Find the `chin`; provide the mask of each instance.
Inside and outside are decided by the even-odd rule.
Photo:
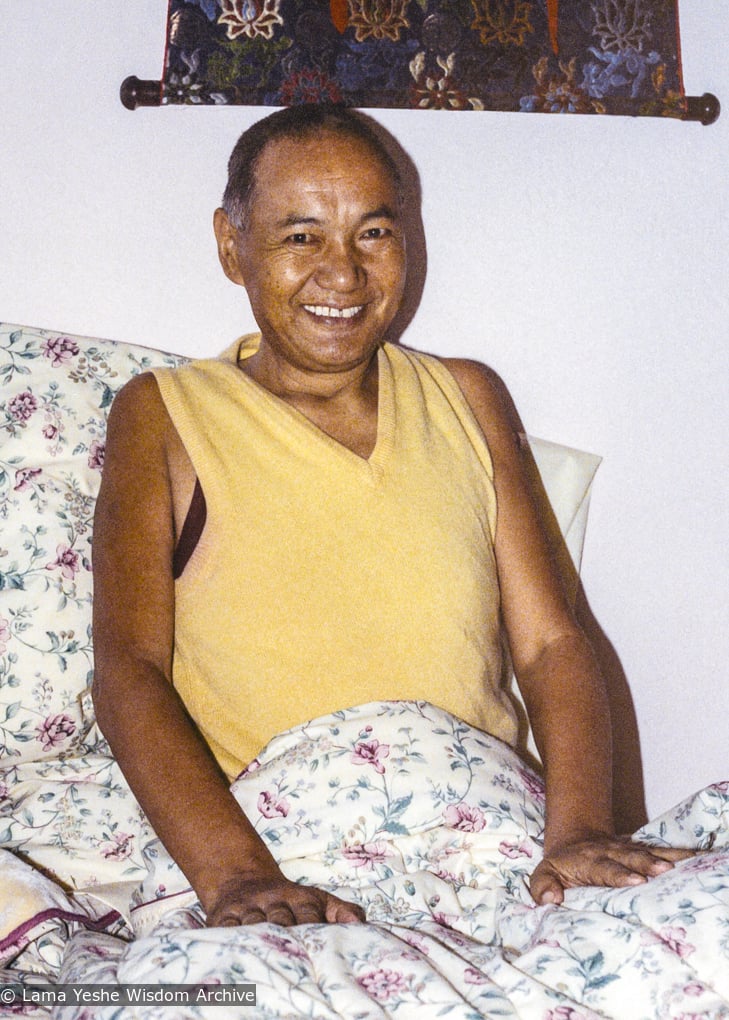
[[[333,366],[352,367],[369,361],[378,349],[382,341],[379,332],[376,337],[368,337],[365,341],[349,336],[319,336],[315,342],[305,350],[311,359],[324,365],[329,363]]]

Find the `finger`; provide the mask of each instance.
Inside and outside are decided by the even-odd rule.
[[[622,846],[609,844],[602,847],[598,853],[559,854],[554,861],[546,862],[552,868],[565,889],[579,887],[596,886],[620,888],[642,884],[653,874],[652,869],[656,867],[670,867],[670,864],[661,863],[642,852],[634,852]]]
[[[631,848],[640,849],[667,860],[676,861],[686,859],[694,856],[701,852],[699,848],[656,844],[643,840],[637,835],[619,835],[612,841]]]
[[[653,856],[667,862],[676,863],[693,857],[702,852],[695,849],[672,847],[653,846],[649,844],[636,844],[647,850]]]
[[[607,857],[595,861],[590,871],[583,879],[582,875],[574,882],[574,886],[596,886],[614,888],[623,888],[635,886],[645,883],[649,877],[653,877],[659,872],[652,869],[660,867],[659,862],[650,863],[644,860],[633,862],[613,859]]]
[[[292,926],[300,923],[291,907],[287,903],[281,902],[267,907],[263,918],[270,923],[286,927]]]
[[[219,911],[215,910],[210,912],[206,918],[206,925],[209,927],[231,927],[259,923],[266,920],[264,912],[257,908],[253,908],[243,911],[238,908],[232,907],[227,907]]]
[[[608,852],[595,862],[595,867],[602,873],[614,875],[619,878],[621,873],[643,879],[654,877],[672,868],[673,864],[669,861],[661,859],[643,850],[631,851],[620,850]],[[604,884],[617,884],[613,881]]]
[[[675,863],[693,856],[695,852],[683,849],[656,847],[639,844],[629,844],[620,846],[609,853],[609,857],[630,870],[647,878],[658,876],[672,869]]]
[[[237,920],[231,921],[226,923],[245,926],[266,922],[266,915],[264,910],[260,908],[249,908],[240,910],[237,916]],[[234,911],[231,911],[229,916],[234,917],[236,916]]]
[[[324,923],[328,920],[326,916],[325,904],[312,901],[308,901],[301,904],[296,904],[295,911],[296,924],[317,924]]]
[[[535,870],[531,877],[529,886],[532,897],[538,905],[561,904],[564,898],[564,887],[558,875],[550,865],[543,862]]]
[[[325,910],[326,920],[331,923],[360,923],[366,921],[366,916],[364,910],[359,905],[350,903],[342,900],[332,895],[328,895]]]

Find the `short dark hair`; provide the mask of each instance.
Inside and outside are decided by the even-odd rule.
[[[228,165],[228,179],[221,205],[233,226],[239,229],[243,227],[250,212],[250,206],[256,179],[256,166],[266,147],[272,142],[284,139],[299,139],[313,136],[322,132],[331,132],[363,141],[381,161],[393,180],[400,200],[401,190],[401,177],[396,163],[382,138],[364,115],[349,108],[333,105],[301,104],[279,110],[255,123],[242,134],[231,153]]]

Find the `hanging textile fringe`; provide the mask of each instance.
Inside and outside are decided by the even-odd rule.
[[[677,0],[440,0],[336,0],[308,3],[298,0],[169,0],[164,77],[160,83],[126,79],[121,96],[126,106],[171,104],[284,106],[308,102],[342,103],[353,107],[667,116],[711,122],[719,113],[715,97],[686,98],[682,81]]]

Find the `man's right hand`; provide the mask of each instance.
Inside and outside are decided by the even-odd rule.
[[[287,927],[307,923],[348,923],[365,921],[365,914],[360,906],[346,902],[320,889],[291,882],[280,873],[280,877],[247,879],[243,876],[236,876],[224,883],[207,912],[207,923],[208,927],[245,925],[267,922]]]

